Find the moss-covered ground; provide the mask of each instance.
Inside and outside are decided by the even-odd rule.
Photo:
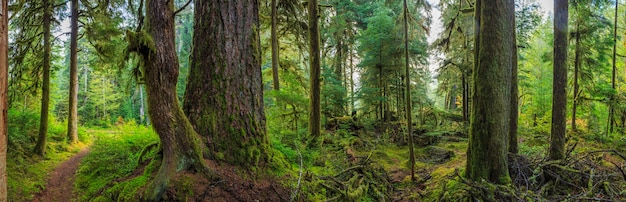
[[[173,178],[164,197],[168,200],[181,201],[213,199],[249,201],[259,198],[280,201],[292,200],[313,201],[402,201],[512,200],[533,201],[564,200],[621,200],[625,197],[626,159],[622,156],[626,140],[619,134],[596,134],[586,131],[568,134],[568,158],[564,161],[548,161],[544,159],[549,137],[545,131],[537,128],[520,128],[520,153],[511,158],[510,167],[513,185],[495,185],[483,182],[472,182],[462,177],[466,162],[467,132],[460,124],[454,123],[446,127],[418,130],[413,134],[415,139],[415,180],[411,180],[411,167],[407,137],[400,127],[390,127],[386,130],[374,126],[336,126],[324,131],[314,147],[310,147],[310,137],[303,135],[304,131],[276,131],[269,128],[273,163],[266,169],[245,171],[242,167],[223,165],[207,160],[207,164],[224,178],[217,181],[209,181],[197,173],[183,172]],[[160,164],[158,157],[158,138],[152,129],[131,122],[104,129],[81,129],[82,138],[94,141],[70,147],[64,141],[63,123],[52,124],[49,154],[44,158],[30,155],[27,148],[14,147],[12,159],[8,164],[10,175],[9,182],[10,196],[13,201],[32,200],[33,194],[43,189],[46,174],[62,161],[89,144],[91,152],[83,160],[77,172],[74,191],[80,201],[133,201],[141,199],[141,194]],[[13,143],[24,140],[13,138]]]

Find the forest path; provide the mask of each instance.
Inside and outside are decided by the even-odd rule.
[[[73,156],[69,159],[63,162],[48,176],[45,190],[34,197],[33,202],[60,202],[71,201],[73,196],[75,174],[81,161],[89,152],[89,148],[83,148],[80,152]]]

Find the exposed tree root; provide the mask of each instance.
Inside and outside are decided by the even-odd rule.
[[[368,198],[378,201],[390,201],[393,190],[393,186],[389,181],[386,171],[381,167],[372,162],[369,157],[362,159],[354,165],[343,170],[332,176],[325,176],[318,178],[322,180],[320,186],[324,187],[327,191],[328,201],[358,201],[359,199]]]
[[[550,161],[543,159],[528,159],[523,156],[509,155],[509,168],[513,186],[491,184],[484,181],[476,182],[463,178],[457,170],[451,178],[465,185],[450,193],[442,194],[440,199],[446,201],[468,200],[475,201],[542,201],[546,200],[555,201],[623,201],[626,197],[626,193],[620,190],[626,189],[626,174],[624,174],[624,163],[626,156],[614,150],[597,150],[573,155],[564,160]]]
[[[142,161],[143,161],[143,157],[151,150],[159,145],[159,142],[155,142],[153,143],[148,145],[143,148],[140,153],[137,159],[137,166],[141,165]],[[160,149],[159,150],[160,152]]]

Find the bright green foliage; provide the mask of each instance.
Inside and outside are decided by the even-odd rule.
[[[21,110],[9,109],[8,132],[9,136],[7,160],[8,184],[8,201],[27,201],[32,200],[35,194],[43,190],[46,185],[46,175],[52,172],[57,165],[70,157],[80,150],[81,144],[76,147],[71,147],[65,142],[66,124],[53,121],[49,123],[49,137],[47,153],[45,158],[31,155],[31,148],[35,143],[37,133],[39,117],[36,110]],[[82,129],[79,134],[85,134]]]
[[[388,119],[387,115],[381,113],[388,111],[392,111],[398,114],[405,110],[397,101],[404,100],[401,91],[406,87],[402,85],[403,78],[407,75],[403,75],[404,60],[402,60],[404,48],[402,44],[402,36],[400,18],[401,4],[397,2],[393,4],[387,4],[381,1],[372,3],[375,8],[372,16],[366,19],[367,24],[366,29],[361,32],[358,38],[359,44],[358,50],[361,60],[358,66],[363,69],[360,78],[362,86],[359,94],[363,104],[362,109],[366,114],[373,112],[377,112],[379,121],[384,117]],[[429,75],[413,67],[426,64],[425,60],[426,50],[425,33],[423,29],[419,29],[423,26],[421,13],[417,12],[412,14],[410,21],[410,26],[414,26],[418,29],[411,29],[409,40],[409,56],[411,59],[411,80],[415,81],[419,84],[426,79]],[[417,90],[413,97],[420,98],[412,101],[424,103],[426,85],[410,86],[413,91]]]
[[[551,92],[552,80],[552,48],[549,44],[553,41],[551,31],[551,21],[545,21],[533,32],[532,37],[528,43],[527,47],[519,50],[519,86],[521,98],[520,105],[521,116],[520,117],[520,126],[525,127],[539,127],[539,132],[548,135],[550,132],[550,126],[551,106],[552,94],[547,92]]]
[[[144,126],[138,126],[132,121],[111,130],[96,131],[92,131],[95,139],[90,152],[83,160],[77,172],[75,187],[79,195],[81,200],[87,200],[96,195],[101,195],[110,199],[117,198],[120,193],[135,194],[137,188],[144,186],[151,172],[146,169],[147,176],[138,177],[121,185],[116,185],[113,180],[130,175],[138,166],[138,158],[143,148],[153,143],[158,142],[158,136],[150,129]],[[148,161],[155,156],[154,150],[149,152],[141,158]],[[158,163],[151,163],[148,167],[154,169],[158,167]],[[140,163],[147,163],[144,160]]]
[[[191,51],[193,30],[193,18],[194,14],[193,9],[187,8],[179,13],[176,19],[176,36],[177,51],[179,62],[179,75],[177,85],[177,90],[179,101],[182,103],[183,96],[185,91],[185,87],[189,71],[189,67],[190,63],[189,59]],[[174,3],[179,7],[183,6],[187,1],[185,0],[178,0]]]
[[[589,128],[584,126],[591,126],[593,122],[603,121],[607,119],[594,112],[599,104],[605,104],[606,90],[602,90],[610,87],[610,69],[611,65],[610,62],[612,47],[612,29],[611,20],[603,15],[604,11],[612,8],[610,2],[605,0],[599,1],[579,0],[581,1],[575,1],[572,5],[570,22],[573,34],[572,39],[574,43],[571,47],[575,55],[579,55],[578,59],[580,64],[578,77],[579,92],[575,92],[572,92],[572,97],[577,99],[576,107],[580,110],[576,118],[577,124],[582,117],[586,120],[578,129],[586,129],[592,132],[599,132],[606,127]],[[570,64],[576,65],[576,57],[571,58]],[[575,74],[568,78],[576,78]],[[579,38],[579,43],[576,43],[576,38]],[[577,97],[573,94],[577,93]]]
[[[322,104],[322,113],[328,117],[334,117],[346,115],[346,108],[345,108],[347,101],[347,89],[342,85],[342,81],[338,77],[330,68],[326,67],[322,69],[322,77],[325,77],[324,82],[322,90],[322,96],[321,100]]]
[[[89,99],[89,103],[95,108],[91,115],[94,119],[98,120],[103,120],[107,121],[111,119],[111,114],[119,108],[121,95],[119,91],[115,90],[114,85],[112,82],[112,79],[102,72],[93,72],[91,76],[88,94]]]

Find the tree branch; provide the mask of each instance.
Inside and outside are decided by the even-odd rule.
[[[139,7],[137,11],[138,19],[138,24],[136,29],[136,33],[137,32],[141,31],[143,25],[144,17],[143,12],[144,0],[140,0],[140,4]]]
[[[188,0],[187,3],[173,13],[174,18],[179,12],[180,12],[186,8],[192,1],[193,0]]]

